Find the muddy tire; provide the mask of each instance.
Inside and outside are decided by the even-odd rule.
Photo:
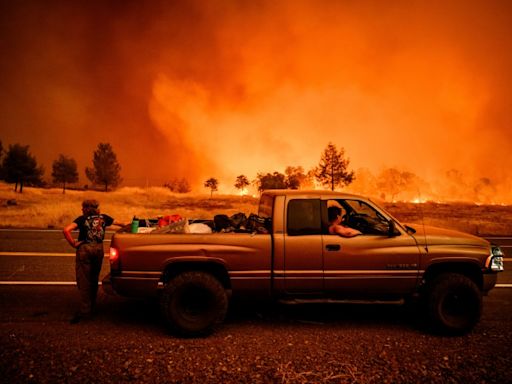
[[[167,324],[172,332],[181,336],[190,337],[205,336],[213,332],[215,326],[223,321],[227,312],[228,302],[226,291],[222,285],[215,277],[208,273],[199,271],[191,271],[182,273],[169,281],[165,286],[161,299],[161,310]]]
[[[475,283],[469,278],[463,275],[455,273],[447,273],[439,276],[432,282],[426,298],[427,314],[433,331],[444,334],[455,335],[460,335],[470,332],[480,319],[482,310],[482,296],[481,292]]]

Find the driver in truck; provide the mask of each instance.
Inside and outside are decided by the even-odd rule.
[[[352,237],[363,234],[360,231],[343,225],[341,224],[343,216],[342,213],[342,208],[336,205],[328,206],[328,211],[329,229],[328,227],[329,234],[335,235],[339,235],[345,237]]]

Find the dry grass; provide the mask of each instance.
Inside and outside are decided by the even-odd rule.
[[[127,187],[109,193],[90,191],[67,191],[63,195],[61,189],[47,189],[25,188],[23,194],[12,192],[12,186],[0,182],[0,227],[27,228],[60,228],[70,222],[81,213],[81,202],[85,199],[98,199],[101,210],[122,222],[130,222],[133,216],[144,217],[155,217],[159,215],[178,214],[184,217],[210,219],[217,214],[231,215],[238,212],[257,213],[258,198],[249,197],[214,195],[211,200],[209,195],[175,194],[164,188],[155,187],[146,189]],[[411,223],[420,223],[454,229],[479,235],[512,235],[512,206],[464,204],[460,203],[445,204],[435,203],[414,204],[410,203],[384,204],[386,209],[401,221]],[[8,205],[6,201],[16,199],[16,205]]]
[[[512,206],[504,205],[480,205],[468,203],[451,203],[447,204],[440,203],[429,202],[421,204],[405,203],[384,204],[386,209],[402,222],[430,225],[457,230],[481,236],[490,235],[508,236],[512,235]]]
[[[81,202],[85,199],[95,199],[99,201],[101,211],[110,215],[119,221],[129,223],[133,216],[142,217],[155,217],[159,215],[178,214],[184,217],[208,219],[219,213],[231,215],[238,212],[250,213],[257,212],[257,199],[251,197],[229,196],[215,196],[211,199],[206,195],[183,195],[172,193],[168,189],[155,187],[147,189],[127,187],[108,193],[92,191],[67,191],[64,195],[61,189],[47,189],[25,188],[23,194],[13,193],[11,185],[0,184],[0,227],[27,228],[55,228],[62,227],[69,223],[81,214]],[[16,205],[8,205],[6,201],[16,199]]]

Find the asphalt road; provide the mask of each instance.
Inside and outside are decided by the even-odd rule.
[[[0,284],[11,284],[33,282],[49,283],[56,282],[73,284],[75,279],[74,264],[74,250],[68,245],[60,230],[8,230],[2,229],[0,233]],[[488,237],[489,240],[503,247],[506,256],[505,271],[499,275],[498,285],[512,285],[512,237]],[[105,258],[100,279],[109,272],[108,256]],[[105,243],[105,253],[107,256],[111,237],[114,232],[107,232]]]

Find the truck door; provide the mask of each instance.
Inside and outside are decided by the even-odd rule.
[[[321,203],[321,199],[293,199],[293,197],[287,199],[287,212],[285,220],[284,247],[284,275],[285,291],[291,293],[320,293],[323,289],[323,263],[322,246]]]
[[[405,232],[398,231],[396,236],[390,237],[388,233],[389,226],[386,218],[374,207],[363,201],[353,200],[338,200],[347,213],[346,225],[360,230],[364,234],[348,238],[329,234],[325,230],[323,251],[324,259],[324,285],[325,291],[334,296],[363,296],[370,295],[377,296],[399,294],[413,291],[417,283],[420,258],[420,251],[414,238]],[[322,201],[322,207],[325,217],[327,212],[326,201]]]

